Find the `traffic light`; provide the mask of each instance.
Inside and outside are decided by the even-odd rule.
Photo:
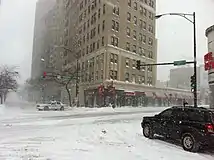
[[[43,78],[46,78],[47,74],[46,72],[43,72]]]
[[[140,70],[141,66],[141,62],[142,61],[138,60],[136,62],[136,69],[139,70]]]
[[[195,88],[195,84],[196,86],[195,81],[196,83],[195,79],[195,75],[192,75],[191,78],[191,91],[193,92]]]

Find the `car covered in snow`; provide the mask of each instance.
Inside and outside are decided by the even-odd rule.
[[[37,104],[37,106],[36,106],[39,111],[45,111],[54,110],[58,110],[63,111],[65,107],[61,102],[57,101],[51,101],[50,103],[46,104]]]

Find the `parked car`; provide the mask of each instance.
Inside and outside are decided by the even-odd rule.
[[[37,104],[37,109],[40,111],[45,110],[43,111],[54,110],[59,110],[63,111],[64,110],[64,106],[61,102],[57,101],[51,101],[50,103],[46,104]]]
[[[147,138],[153,139],[155,135],[163,136],[165,138],[180,142],[184,150],[192,152],[196,152],[205,147],[214,147],[214,112],[209,109],[201,107],[195,107],[188,106],[184,107],[180,106],[176,106],[178,107],[173,107],[165,110],[159,114],[151,117],[143,117],[141,125],[143,129],[143,135]]]

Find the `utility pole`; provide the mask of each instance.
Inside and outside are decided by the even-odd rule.
[[[196,58],[197,54],[195,53],[197,53],[196,48],[196,28],[195,15],[195,11],[193,14],[193,23],[194,37],[194,76],[195,80],[194,91],[194,107],[197,107],[197,62]]]

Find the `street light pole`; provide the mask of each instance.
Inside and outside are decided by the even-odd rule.
[[[196,28],[195,15],[195,11],[193,14],[193,28],[194,34],[193,32],[194,36],[193,34],[194,38],[194,76],[195,80],[194,91],[194,107],[197,107],[197,61],[196,57],[197,58],[196,43]]]
[[[184,18],[193,24],[193,38],[194,42],[193,47],[194,47],[193,51],[194,63],[194,81],[195,79],[194,83],[195,81],[194,88],[194,93],[193,91],[194,97],[194,107],[197,107],[197,57],[196,42],[196,25],[195,12],[192,13],[194,14],[178,13],[169,13],[157,15],[154,17],[157,19],[161,17],[166,15],[170,15],[179,16]],[[193,20],[190,19],[186,16],[192,16],[193,18]]]

